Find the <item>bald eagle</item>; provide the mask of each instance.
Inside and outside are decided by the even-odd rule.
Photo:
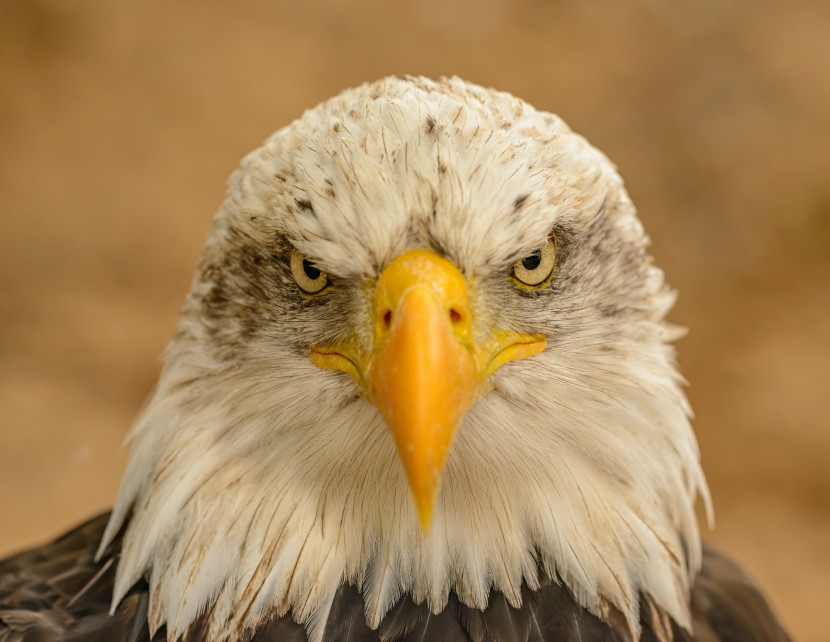
[[[663,320],[675,297],[647,251],[647,238],[613,164],[557,118],[511,96],[454,79],[388,78],[343,93],[306,113],[241,161],[213,224],[154,394],[131,432],[132,452],[114,508],[46,546],[0,561],[0,641],[439,641],[450,642],[655,641],[785,641],[787,637],[756,588],[737,567],[701,543],[694,507],[698,497],[711,505],[670,342],[678,332]]]

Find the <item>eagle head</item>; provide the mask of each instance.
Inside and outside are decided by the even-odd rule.
[[[141,576],[150,581],[150,622],[175,638],[207,610],[216,639],[233,639],[222,631],[249,629],[275,614],[292,616],[318,638],[336,590],[345,581],[359,588],[372,627],[403,594],[439,613],[453,592],[466,605],[483,608],[494,589],[518,606],[523,589],[563,581],[580,604],[595,614],[621,613],[636,634],[641,596],[647,596],[680,624],[689,625],[688,592],[702,555],[693,504],[706,487],[670,340],[678,334],[663,318],[675,299],[647,251],[648,240],[613,164],[554,115],[535,110],[522,100],[455,79],[389,78],[345,92],[306,113],[245,158],[236,170],[205,246],[156,390],[132,431],[132,453],[102,548],[126,525],[114,596],[116,603]]]

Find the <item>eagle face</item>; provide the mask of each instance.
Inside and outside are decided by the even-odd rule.
[[[208,608],[218,631],[248,629],[275,614],[291,614],[315,639],[339,584],[351,581],[364,595],[368,623],[375,627],[401,594],[440,612],[452,591],[467,605],[483,608],[494,588],[518,606],[523,584],[532,589],[551,579],[565,582],[581,605],[598,615],[616,609],[636,632],[640,594],[645,594],[682,625],[688,623],[688,587],[701,559],[693,502],[706,488],[671,348],[666,343],[677,334],[662,321],[674,298],[646,250],[647,238],[612,163],[558,119],[512,97],[457,80],[388,79],[346,92],[308,112],[242,161],[208,239],[157,389],[133,431],[133,451],[102,549],[129,517],[114,593],[116,603],[143,574],[150,578],[152,626],[167,625],[172,640]]]

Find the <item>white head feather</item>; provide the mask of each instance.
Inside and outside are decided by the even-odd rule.
[[[335,590],[342,581],[354,582],[365,594],[368,622],[374,627],[402,593],[440,612],[453,590],[465,604],[483,608],[493,588],[518,605],[523,583],[534,589],[545,575],[564,581],[580,603],[599,616],[617,609],[637,634],[641,592],[687,627],[689,586],[701,561],[694,505],[699,492],[709,501],[669,339],[676,333],[662,321],[674,298],[645,250],[648,242],[613,164],[555,116],[537,111],[516,98],[459,81],[390,78],[346,92],[305,114],[246,158],[234,176],[204,252],[158,387],[132,432],[133,450],[102,549],[128,520],[116,582],[115,603],[142,575],[150,578],[150,623],[176,638],[208,607],[213,638],[228,641],[272,615],[289,613],[318,638]],[[492,376],[493,389],[469,411],[448,460],[429,536],[422,534],[393,441],[376,411],[346,374],[317,369],[308,359],[308,344],[352,333],[365,335],[371,307],[371,285],[391,259],[410,247],[432,246],[460,267],[471,286],[476,323],[546,333],[548,349],[534,358],[506,364]],[[505,277],[511,264],[545,242],[552,229],[558,238],[560,266],[549,292],[534,297],[515,294]],[[338,281],[337,293],[324,302],[299,301],[283,257],[291,243]]]

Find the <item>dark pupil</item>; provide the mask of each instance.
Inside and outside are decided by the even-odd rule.
[[[321,270],[316,267],[308,260],[304,258],[303,263],[303,269],[307,277],[311,280],[315,280],[319,278],[321,274]]]
[[[526,269],[530,271],[534,270],[540,265],[541,261],[541,250],[537,249],[535,252],[522,260],[522,266]]]

